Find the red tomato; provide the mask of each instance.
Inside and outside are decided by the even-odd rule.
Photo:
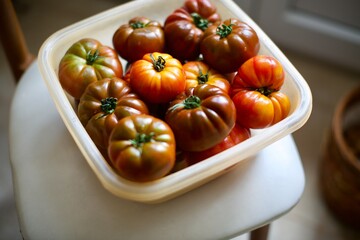
[[[114,47],[121,57],[130,62],[132,62],[141,59],[146,53],[155,52],[163,52],[165,45],[165,38],[162,26],[158,21],[151,20],[147,18],[143,17],[137,17],[130,19],[128,23],[122,25],[118,28],[114,34],[112,39]]]
[[[243,126],[256,129],[267,127],[276,123],[288,116],[291,106],[289,98],[283,93],[279,91],[284,81],[285,75],[282,66],[277,60],[270,56],[259,55],[250,59],[239,68],[232,84],[232,99],[236,107],[237,117],[237,122]]]
[[[278,91],[273,92],[265,95],[260,92],[256,90],[248,90],[244,89],[238,91],[233,97],[232,99],[235,105],[237,115],[236,122],[241,125],[249,128],[258,129],[267,127],[276,123],[288,116],[290,109],[290,101],[286,95]]]
[[[130,84],[133,90],[145,101],[151,103],[166,103],[172,100],[185,89],[185,74],[181,62],[168,54],[155,52],[144,55],[142,59],[137,61],[132,64],[130,72]]]
[[[109,141],[108,154],[113,166],[121,176],[129,180],[139,182],[146,182],[158,179],[170,173],[174,165],[176,157],[176,147],[174,135],[170,127],[163,121],[150,115],[131,115],[120,120],[111,133]]]
[[[227,78],[223,75],[219,73],[215,70],[210,68],[207,64],[201,61],[189,61],[183,65],[186,77],[186,89],[193,87],[195,87],[198,85],[205,84],[209,84],[220,88],[225,91],[223,92],[229,93],[230,85],[230,84]]]
[[[285,74],[282,66],[280,62],[273,57],[264,55],[259,55],[252,58],[247,61],[238,69],[237,73],[234,77],[232,84],[232,96],[239,89],[245,88],[248,89],[263,89],[264,92],[268,91],[278,91],[282,86],[284,82],[285,78]]]
[[[247,24],[237,19],[228,19],[220,24],[210,26],[204,33],[203,39],[200,45],[200,51],[203,56],[204,60],[210,67],[215,69],[222,74],[234,72],[247,60],[252,57],[257,55],[260,47],[258,36],[254,30]]]
[[[182,61],[187,60],[193,60],[199,57],[200,51],[200,43],[202,39],[203,33],[209,26],[221,20],[220,16],[217,12],[215,7],[209,0],[187,0],[181,8],[176,9],[173,13],[169,15],[165,21],[164,28],[166,43],[166,49],[172,56]]]
[[[229,96],[219,88],[208,84],[202,84],[194,88],[190,88],[185,92],[177,96],[175,100],[171,102],[165,116],[165,120],[170,126],[174,132],[179,150],[190,151],[202,151],[211,147],[219,143],[228,135],[235,124],[236,113],[235,112],[235,107]]]
[[[217,154],[238,144],[242,142],[251,137],[251,133],[249,129],[236,124],[227,137],[225,137],[223,141],[216,145],[210,148],[203,151],[197,152],[186,152],[185,154],[189,165],[191,165],[206,159]]]

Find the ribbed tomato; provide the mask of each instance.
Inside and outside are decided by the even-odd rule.
[[[233,101],[236,107],[237,115],[237,122],[243,126],[256,129],[267,127],[276,123],[288,116],[291,106],[290,101],[286,94],[279,91],[284,83],[285,75],[281,63],[271,56],[258,55],[245,62],[239,69],[233,80],[231,92]]]
[[[200,45],[200,51],[203,56],[205,62],[211,67],[224,74],[234,72],[248,59],[258,54],[259,48],[260,48],[259,39],[256,32],[246,23],[234,18],[230,18],[217,25],[210,26],[204,33],[203,39]]]
[[[221,17],[217,12],[216,7],[208,0],[186,0],[181,8],[177,9],[165,19],[164,30],[166,42],[166,49],[172,56],[182,61],[187,60],[194,60],[199,57],[200,51],[200,43],[202,39],[204,31],[213,24],[220,21]]]
[[[81,96],[88,84],[106,78],[116,77],[121,78],[123,74],[123,69],[117,53],[113,48],[103,45],[97,40],[89,38],[85,38],[78,41],[69,48],[61,60],[59,66],[59,73],[58,71],[59,80],[64,90],[76,99],[80,99]]]
[[[78,107],[78,115],[80,120],[86,129],[89,135],[102,153],[107,152],[109,136],[112,130],[119,120],[130,115],[141,114],[148,114],[148,109],[145,103],[139,99],[137,95],[133,93],[128,83],[118,78],[108,78],[90,84],[86,89],[80,100]]]
[[[215,70],[211,68],[205,63],[201,61],[189,61],[183,65],[186,77],[186,89],[190,88],[191,87],[195,87],[198,85],[204,84],[208,84],[219,87],[227,93],[229,93],[230,85],[230,84],[227,78],[223,75],[219,73]]]
[[[142,58],[146,53],[155,52],[163,52],[165,45],[165,38],[162,26],[160,22],[143,17],[135,17],[130,19],[128,23],[121,25],[115,32],[112,39],[113,44],[115,49],[121,57],[130,62],[133,62]]]
[[[174,165],[176,157],[176,145],[174,136],[170,127],[162,120],[149,115],[133,115],[120,120],[111,133],[109,141],[108,154],[114,168],[121,176],[129,180],[139,182],[146,182],[158,179],[170,173]]]
[[[185,75],[182,64],[180,61],[168,54],[155,52],[144,55],[142,59],[135,62],[131,65],[130,76],[130,84],[133,90],[145,101],[151,103],[166,103],[172,100],[185,89]]]
[[[228,95],[224,91],[217,87],[207,84],[202,84],[194,88],[190,88],[185,92],[177,96],[175,100],[170,103],[170,106],[165,115],[165,120],[170,126],[173,129],[179,150],[190,151],[202,151],[211,147],[219,143],[228,135],[235,124],[236,113],[234,104]]]

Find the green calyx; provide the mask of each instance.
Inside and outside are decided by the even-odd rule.
[[[150,57],[152,60],[153,65],[155,70],[159,72],[163,70],[165,67],[166,62],[164,58],[162,56],[158,56],[158,60],[157,58],[156,60],[152,54],[150,54]]]
[[[86,58],[86,62],[88,65],[92,65],[100,56],[99,55],[99,51],[97,50],[96,49],[94,53],[93,54],[91,50],[90,49],[87,53]]]
[[[183,101],[174,105],[167,110],[169,111],[173,111],[179,108],[188,109],[193,109],[199,107],[200,107],[201,103],[201,99],[198,97],[194,95],[192,95],[188,97]]]
[[[191,15],[193,19],[193,21],[197,28],[202,29],[200,30],[204,31],[208,28],[209,22],[208,20],[203,18],[197,13],[192,13]]]
[[[183,102],[184,108],[187,109],[193,109],[199,107],[201,104],[201,99],[198,97],[194,95],[187,97]]]
[[[276,90],[268,88],[269,87],[262,87],[255,90],[266,96],[268,96],[272,93],[276,91]]]
[[[201,72],[203,71],[199,70],[199,74],[197,78],[199,84],[204,84],[208,82],[208,73],[205,73],[205,74]]]
[[[101,109],[104,113],[104,115],[108,115],[114,112],[117,104],[118,99],[113,97],[107,97],[109,98],[102,99],[101,102]]]
[[[155,134],[156,133],[151,132],[151,133],[147,135],[148,134],[142,133],[137,133],[135,139],[132,139],[130,140],[133,146],[137,148],[141,146],[143,144],[151,141],[153,138]]]
[[[130,24],[130,25],[133,29],[137,29],[146,27],[147,24],[142,23],[144,22],[137,21],[135,22]]]
[[[216,34],[220,36],[220,38],[223,38],[229,35],[232,31],[232,26],[235,24],[231,24],[227,25],[223,24],[222,25],[217,27]]]

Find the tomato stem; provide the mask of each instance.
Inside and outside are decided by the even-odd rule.
[[[87,53],[86,58],[86,62],[88,65],[92,65],[96,60],[98,57],[99,59],[99,51],[97,50],[94,50],[96,51],[92,54],[90,49]]]
[[[232,31],[232,26],[235,25],[230,23],[229,25],[225,25],[225,24],[220,25],[217,27],[216,34],[220,36],[220,38],[223,38],[229,35]]]
[[[203,31],[204,31],[208,28],[208,24],[209,24],[208,20],[201,17],[198,13],[195,12],[190,15],[192,16],[195,26],[196,24],[196,27],[202,30]]]
[[[166,62],[164,58],[162,56],[158,56],[158,58],[156,61],[153,55],[151,53],[150,55],[151,60],[152,58],[153,65],[155,70],[159,72],[163,70],[165,67]]]
[[[131,23],[130,26],[134,29],[144,28],[147,24],[142,23],[144,22],[136,21],[135,23]]]
[[[104,115],[108,115],[114,112],[117,104],[118,99],[113,97],[107,97],[109,98],[102,99],[101,102],[101,109],[104,113]]]
[[[276,91],[276,90],[268,88],[269,87],[261,87],[255,90],[266,96],[268,96],[272,93]]]
[[[172,111],[180,107],[183,107],[185,109],[193,109],[199,107],[200,107],[201,103],[201,99],[198,97],[194,95],[192,95],[188,97],[183,101],[174,105],[168,109],[168,111]]]
[[[188,97],[183,101],[184,107],[186,109],[193,109],[199,107],[201,103],[201,100],[198,96],[192,95]]]
[[[152,132],[151,133],[147,135],[148,134],[142,133],[136,133],[135,139],[132,139],[130,140],[133,146],[135,147],[139,147],[144,143],[150,142],[154,136],[155,134],[156,133]]]
[[[199,74],[197,78],[199,84],[206,84],[204,83],[208,82],[208,71],[206,74],[202,73],[201,69],[199,69]]]

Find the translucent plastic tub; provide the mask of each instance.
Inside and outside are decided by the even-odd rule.
[[[231,0],[212,0],[216,6],[223,19],[235,17],[249,24],[258,34],[261,46],[259,54],[271,55],[280,61],[286,71],[286,79],[281,91],[288,95],[292,104],[291,113],[287,118],[271,127],[261,130],[253,131],[251,138],[206,160],[155,181],[147,183],[137,183],[128,181],[120,177],[108,164],[94,144],[79,120],[74,109],[72,100],[63,90],[58,79],[58,66],[61,59],[69,47],[75,42],[86,37],[94,38],[107,45],[112,47],[112,35],[121,24],[127,23],[130,18],[137,16],[143,16],[163,22],[168,15],[183,4],[183,0],[137,0],[119,6],[106,11],[67,27],[55,33],[46,40],[40,50],[38,58],[40,70],[44,80],[59,112],[65,124],[88,163],[100,181],[107,190],[119,197],[135,201],[151,203],[161,202],[172,198],[197,187],[226,172],[233,166],[255,154],[262,149],[281,138],[301,128],[309,118],[312,107],[312,99],[311,92],[306,82],[295,68],[278,48],[258,26]],[[124,67],[126,62],[122,60]]]

